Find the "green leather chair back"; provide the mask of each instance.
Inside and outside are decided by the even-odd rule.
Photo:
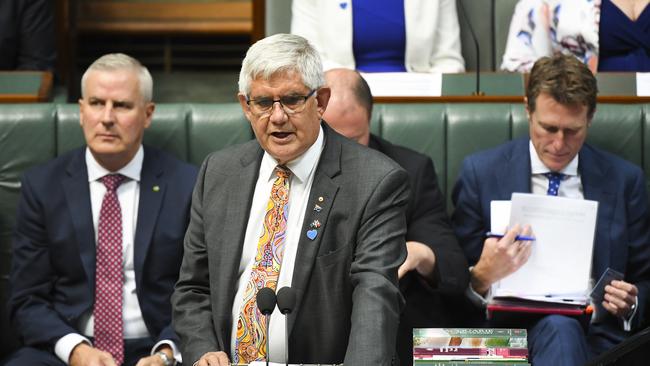
[[[419,104],[375,104],[371,125],[372,132],[396,144],[409,147],[430,157],[434,162],[440,186],[447,199],[447,209],[451,212],[450,196],[463,159],[468,155],[528,134],[528,122],[523,104],[502,103],[448,104],[423,103]],[[0,359],[16,346],[17,337],[10,329],[6,312],[8,276],[10,268],[12,230],[15,222],[15,211],[20,192],[20,177],[24,170],[47,161],[69,150],[84,145],[83,134],[79,124],[79,113],[77,104],[32,104],[28,105],[0,105]],[[161,104],[157,106],[150,129],[145,132],[145,143],[164,149],[184,160],[199,165],[210,152],[252,139],[254,135],[237,102],[224,104]],[[589,131],[588,142],[620,156],[642,167],[646,172],[650,172],[650,104],[600,104]],[[650,181],[646,179],[646,183],[650,189]]]

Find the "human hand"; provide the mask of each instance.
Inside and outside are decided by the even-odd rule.
[[[528,225],[522,231],[519,225],[514,225],[501,239],[493,238],[488,238],[485,240],[482,252],[478,262],[474,267],[471,274],[471,285],[474,290],[481,295],[485,295],[492,284],[513,273],[523,266],[531,255],[532,249],[531,241],[519,241],[515,240],[517,235],[529,236],[533,233]]]
[[[111,354],[93,347],[86,343],[83,342],[74,347],[70,355],[69,362],[70,366],[117,366],[117,365]]]
[[[621,280],[614,280],[604,288],[605,291],[604,300],[602,304],[605,309],[616,317],[627,318],[631,315],[636,305],[636,298],[638,294],[638,290],[636,286]]]
[[[409,272],[415,270],[421,275],[426,278],[430,276],[435,266],[435,255],[431,248],[421,242],[413,241],[406,241],[407,253],[407,257],[404,263],[398,268],[398,278],[401,279]]]
[[[195,362],[193,366],[230,366],[230,362],[229,362],[227,354],[224,352],[220,351],[218,352],[209,352],[205,354],[196,362]]]

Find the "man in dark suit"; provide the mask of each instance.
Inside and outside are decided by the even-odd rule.
[[[512,228],[502,240],[483,239],[490,226],[490,201],[495,200],[509,200],[513,192],[556,195],[598,201],[598,211],[592,263],[592,279],[598,280],[608,267],[625,274],[624,280],[611,282],[605,289],[604,302],[595,304],[595,315],[585,333],[577,319],[558,315],[547,316],[528,323],[530,359],[536,365],[581,365],[588,359],[618,343],[645,322],[650,276],[650,229],[648,203],[644,177],[640,168],[620,158],[584,143],[595,111],[597,90],[596,79],[586,66],[571,56],[556,56],[539,59],[532,69],[526,91],[526,105],[529,121],[530,138],[518,139],[492,149],[465,158],[453,195],[456,208],[453,218],[457,235],[472,268],[469,294],[479,302],[487,296],[491,285],[521,267],[530,256],[532,243],[514,241],[519,228]]]
[[[54,2],[50,0],[5,0],[0,2],[0,70],[54,70],[56,58],[56,51],[54,13]]]
[[[180,337],[185,361],[200,366],[242,363],[267,359],[277,362],[304,363],[342,363],[349,365],[389,365],[394,361],[396,334],[403,301],[398,289],[397,270],[406,257],[404,212],[408,197],[407,174],[395,163],[381,154],[350,141],[329,128],[321,119],[331,93],[324,85],[322,66],[318,53],[303,37],[280,34],[260,40],[249,49],[242,65],[239,84],[239,101],[257,139],[211,154],[203,163],[194,193],[181,273],[172,300],[174,311],[174,327]],[[288,336],[284,331],[284,317],[276,310],[270,317],[270,335],[267,343],[265,317],[256,309],[255,296],[261,287],[276,289],[289,286],[296,292],[296,301],[288,320]],[[288,339],[289,354],[285,357],[285,334]]]
[[[169,301],[178,273],[183,250],[182,240],[188,222],[191,193],[197,169],[155,149],[142,146],[143,132],[151,123],[155,105],[151,102],[152,80],[148,70],[136,60],[123,54],[110,54],[97,59],[83,75],[80,120],[87,146],[69,152],[41,166],[28,170],[23,177],[13,247],[11,278],[10,315],[25,345],[10,358],[8,365],[171,365],[181,358],[176,346],[177,338],[171,327],[171,306]]]
[[[370,133],[370,124],[373,102],[372,95],[367,83],[357,71],[348,69],[333,69],[325,73],[326,84],[331,90],[331,97],[324,118],[332,128],[346,136],[383,153],[395,161],[408,172],[411,191],[406,211],[407,229],[406,237],[407,259],[399,270],[400,289],[405,298],[406,304],[400,319],[397,343],[401,366],[413,364],[412,351],[412,328],[443,327],[454,327],[452,311],[445,306],[444,294],[462,295],[468,285],[469,277],[466,260],[449,222],[445,209],[444,199],[437,184],[437,179],[432,160],[424,155],[404,147],[395,145]]]

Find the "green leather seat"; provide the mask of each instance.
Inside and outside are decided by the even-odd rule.
[[[430,156],[435,164],[440,186],[447,198],[448,210],[452,210],[449,197],[463,158],[469,154],[498,145],[513,138],[528,135],[528,122],[523,104],[497,103],[467,103],[449,104],[422,103],[418,104],[375,104],[371,126],[372,132],[397,144],[406,146]],[[20,192],[20,176],[25,169],[45,162],[69,150],[84,144],[83,134],[79,125],[79,113],[77,104],[46,104],[8,105],[0,105],[0,359],[16,346],[16,336],[10,329],[6,312],[7,290],[11,253],[11,239],[15,218],[15,211]],[[254,138],[249,122],[245,119],[238,103],[222,104],[157,104],[151,128],[144,134],[146,143],[166,150],[180,158],[197,165],[212,151]],[[600,104],[589,132],[588,142],[607,150],[641,166],[646,172],[650,172],[650,104]],[[650,179],[645,181],[650,189]]]

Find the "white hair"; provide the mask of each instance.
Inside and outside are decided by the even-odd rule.
[[[297,71],[301,76],[304,84],[310,89],[317,89],[324,85],[323,69],[321,59],[316,49],[304,38],[296,35],[288,34],[277,34],[265,38],[257,42],[250,47],[242,63],[239,79],[239,92],[245,95],[249,95],[251,81],[260,77],[265,80],[270,79],[275,73]]]
[[[82,96],[85,96],[85,86],[88,76],[91,71],[112,71],[128,69],[134,70],[138,74],[140,93],[145,102],[151,102],[153,93],[153,80],[147,68],[134,58],[122,53],[115,53],[102,56],[93,62],[84,73],[81,80],[81,88]]]

